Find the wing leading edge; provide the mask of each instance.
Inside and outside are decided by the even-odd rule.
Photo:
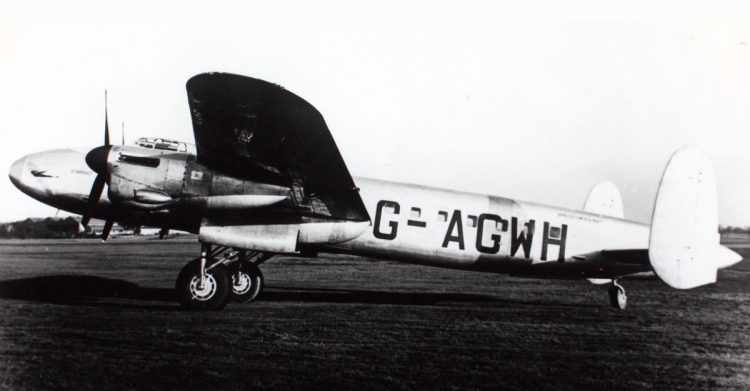
[[[261,182],[289,186],[292,190],[294,201],[297,206],[314,214],[345,220],[365,221],[370,219],[352,178],[321,114],[305,100],[277,85],[259,79],[226,73],[204,73],[192,77],[186,85],[197,150],[197,159],[207,166],[235,176]]]

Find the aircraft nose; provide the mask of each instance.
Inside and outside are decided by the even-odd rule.
[[[17,188],[21,189],[23,186],[25,172],[27,171],[26,168],[28,161],[28,157],[24,157],[19,159],[12,164],[9,171],[9,176],[10,180]]]

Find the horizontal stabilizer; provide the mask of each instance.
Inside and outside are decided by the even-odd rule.
[[[717,201],[715,178],[711,163],[706,157],[694,148],[683,148],[674,153],[666,167],[658,190],[653,213],[649,245],[649,260],[657,276],[672,288],[687,289],[716,282],[717,270],[726,254],[726,249],[719,245]]]
[[[584,204],[583,210],[587,212],[619,218],[624,218],[623,205],[621,194],[614,183],[607,181],[598,184],[592,188]]]

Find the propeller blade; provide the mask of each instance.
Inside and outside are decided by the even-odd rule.
[[[91,189],[88,199],[87,212],[82,216],[81,224],[85,227],[87,227],[89,222],[103,191],[104,186],[105,182],[103,177],[101,175],[97,175]]]
[[[114,221],[112,220],[106,220],[105,225],[104,225],[101,237],[102,241],[106,241],[107,240],[109,236],[114,223]]]
[[[107,91],[105,88],[105,128],[104,143],[105,147],[110,145],[110,140],[108,122],[107,98]]]
[[[82,216],[81,222],[81,226],[86,230],[87,227],[88,229],[88,224],[90,221],[90,216],[87,214],[86,214]]]

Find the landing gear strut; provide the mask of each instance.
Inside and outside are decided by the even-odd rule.
[[[612,280],[612,284],[610,286],[608,291],[610,304],[615,308],[621,310],[625,310],[627,303],[627,296],[624,287],[619,284],[616,280]]]
[[[203,244],[201,250],[201,256],[187,264],[180,272],[175,285],[181,306],[188,309],[205,310],[221,310],[229,301],[246,302],[256,299],[263,287],[263,276],[257,265],[270,258],[273,255],[257,252],[236,251],[226,247]]]

